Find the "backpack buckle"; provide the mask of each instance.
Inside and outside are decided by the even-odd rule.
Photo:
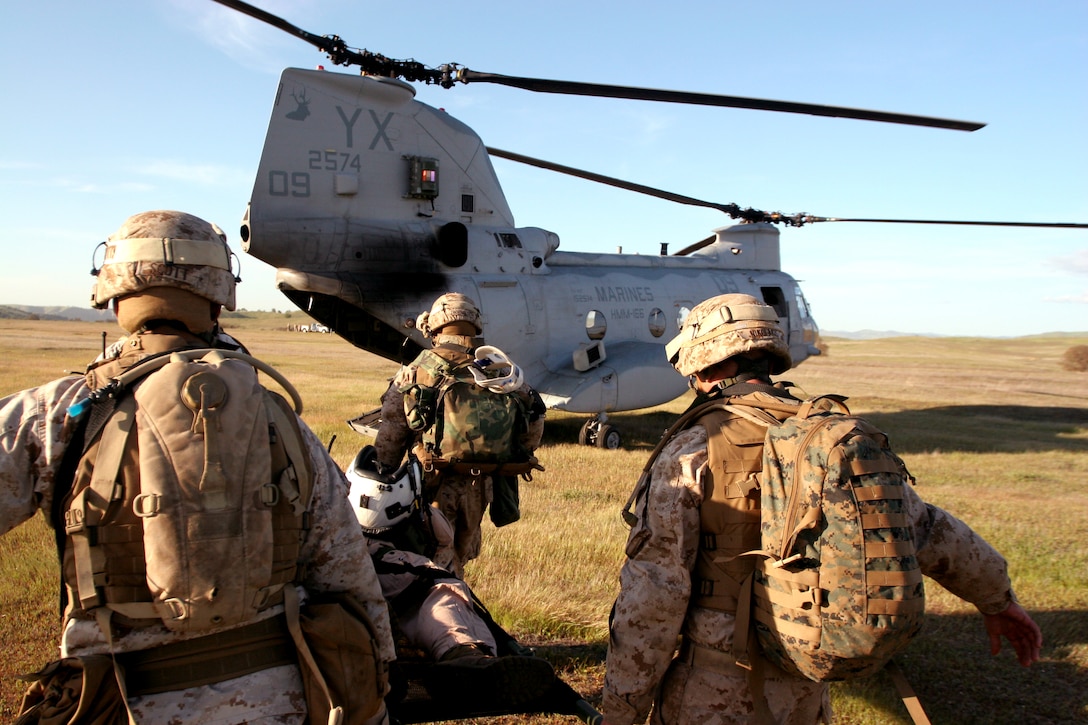
[[[802,558],[802,553],[797,553],[789,557],[774,562],[770,565],[776,568],[781,568],[786,566]]]
[[[134,498],[132,502],[132,508],[133,512],[137,517],[146,518],[157,515],[160,511],[160,495],[153,493],[141,493]]]

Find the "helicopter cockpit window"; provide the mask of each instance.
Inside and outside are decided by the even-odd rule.
[[[811,311],[808,305],[807,301],[799,287],[795,288],[795,293],[798,309],[803,319],[810,319],[812,316]]]
[[[587,313],[586,318],[585,325],[587,336],[592,340],[599,340],[604,338],[607,330],[607,321],[604,314],[597,310],[592,310]]]
[[[648,320],[648,325],[651,335],[656,338],[660,337],[664,334],[666,327],[665,316],[663,311],[659,308],[655,308],[649,313]]]
[[[503,232],[505,233],[497,233],[495,236],[499,246],[505,248],[518,249],[522,248],[522,244],[518,236],[514,233]]]
[[[765,303],[773,307],[780,318],[789,318],[789,308],[781,288],[777,287],[761,287],[761,293]]]

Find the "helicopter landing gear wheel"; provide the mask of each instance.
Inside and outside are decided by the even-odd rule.
[[[612,450],[619,449],[622,444],[622,437],[618,429],[614,426],[610,424],[604,424],[599,427],[596,439],[596,444],[598,448]]]
[[[587,446],[588,445],[593,445],[593,440],[595,437],[595,433],[594,429],[597,424],[596,419],[589,419],[584,423],[579,432],[578,439],[579,445]]]
[[[618,428],[606,422],[606,417],[602,414],[586,421],[579,431],[578,441],[580,445],[594,446],[600,448],[610,450],[619,449],[622,445],[622,437]]]

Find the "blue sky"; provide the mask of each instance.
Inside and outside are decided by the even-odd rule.
[[[452,61],[478,71],[850,106],[987,122],[987,128],[971,133],[751,111],[539,94],[485,84],[442,88],[417,86],[418,99],[445,109],[475,129],[489,145],[712,201],[827,216],[1088,222],[1088,5],[1083,0],[1024,2],[725,2],[481,2],[394,4],[369,0],[257,0],[253,3],[316,35],[339,34],[349,46],[435,66]],[[4,5],[1,53],[7,108],[0,116],[0,241],[0,304],[87,305],[93,248],[132,213],[154,208],[180,208],[219,223],[240,253],[237,230],[253,181],[281,68],[331,66],[320,52],[300,40],[207,0],[49,0]],[[826,224],[782,231],[782,267],[800,280],[821,328],[996,336],[1088,330],[1088,231]],[[564,250],[657,253],[661,241],[678,250],[729,221],[719,212],[673,204],[496,159],[495,164],[519,226],[539,226],[558,233]],[[238,305],[251,309],[287,309],[290,305],[273,287],[274,271],[244,254]]]

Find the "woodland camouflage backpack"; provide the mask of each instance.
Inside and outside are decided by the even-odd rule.
[[[157,619],[174,632],[198,632],[250,621],[257,612],[282,601],[284,586],[296,579],[298,554],[307,525],[313,473],[295,413],[283,398],[259,385],[255,366],[270,374],[294,397],[297,410],[301,408],[293,387],[270,367],[238,351],[199,349],[153,355],[126,369],[112,362],[88,372],[92,392],[86,442],[63,513],[68,542],[64,549],[64,570],[72,609],[85,612],[105,607],[114,619],[134,626]]]
[[[796,414],[780,422],[757,408],[729,403],[725,408],[767,425],[761,480],[761,545],[754,574],[751,616],[763,654],[782,669],[815,681],[841,680],[870,675],[880,669],[920,631],[924,614],[924,589],[909,521],[905,512],[905,491],[914,482],[901,459],[890,449],[886,435],[863,419],[849,414],[842,397],[826,396],[805,401]]]
[[[427,349],[415,360],[415,378],[401,386],[409,428],[422,435],[422,450],[418,451],[421,463],[427,468],[460,470],[514,475],[532,470],[535,459],[519,445],[518,436],[525,428],[528,415],[527,404],[517,392],[498,393],[478,384],[468,369],[474,358],[466,352],[442,350],[442,355]]]

